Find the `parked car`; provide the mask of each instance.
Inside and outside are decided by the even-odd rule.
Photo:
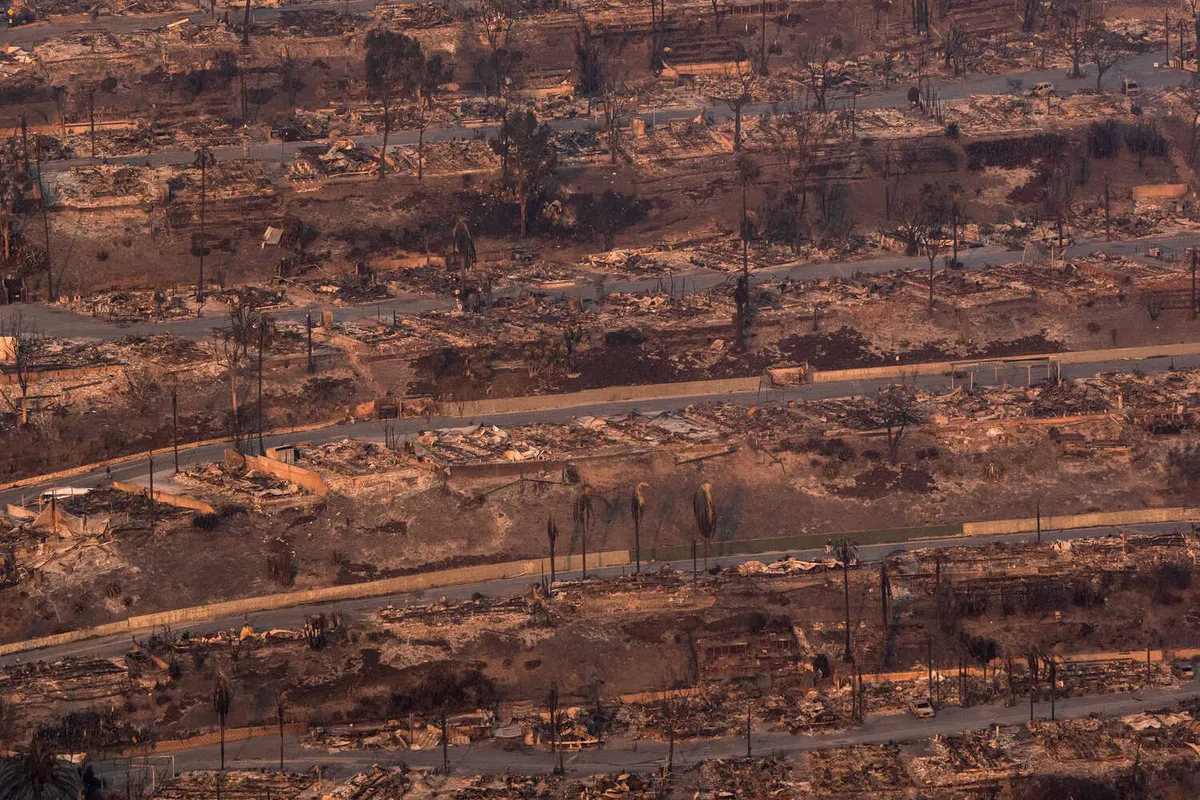
[[[910,704],[910,710],[916,718],[925,719],[934,718],[935,711],[929,699],[925,698],[914,701]]]
[[[1134,80],[1127,77],[1122,79],[1122,94],[1132,97],[1137,96],[1140,92],[1139,84]]]
[[[1055,89],[1053,83],[1044,81],[1035,84],[1031,89],[1031,93],[1035,96],[1046,96],[1054,93]]]
[[[1180,661],[1173,664],[1172,669],[1175,675],[1182,681],[1190,681],[1194,679],[1195,675],[1194,666],[1192,662],[1188,661]]]

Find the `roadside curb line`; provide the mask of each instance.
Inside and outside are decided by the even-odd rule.
[[[549,574],[549,558],[536,558],[421,573],[383,580],[247,598],[142,615],[116,622],[0,645],[0,657],[102,637],[137,632],[175,624],[208,621],[220,618],[314,604],[353,600],[480,582]],[[896,544],[981,535],[1001,535],[1034,532],[1037,518],[1028,518],[869,531],[827,532],[785,537],[721,542],[711,557],[763,554],[818,548],[831,538],[853,537],[859,544]],[[1184,522],[1200,519],[1200,507],[1173,507],[1044,517],[1043,531],[1083,530],[1099,527],[1168,522]],[[632,565],[636,561],[631,550],[612,550],[588,555],[588,566],[595,569]],[[645,565],[686,559],[691,552],[690,545],[650,550]],[[571,555],[556,559],[556,566],[564,573],[580,570],[581,556]]]
[[[575,408],[598,404],[678,399],[708,395],[741,394],[796,388],[799,384],[773,382],[772,375],[781,377],[799,372],[799,367],[767,368],[762,376],[610,387],[566,393],[451,402],[443,402],[437,418],[457,420]],[[984,359],[976,363],[1007,362],[1015,364],[1040,359],[1052,359],[1064,364],[1102,363],[1111,360],[1136,360],[1157,357],[1200,355],[1200,342],[1180,343],[1020,356],[1007,359]],[[812,370],[810,382],[824,384],[944,374],[970,361],[960,360],[841,370]],[[105,467],[116,466],[173,453],[173,446],[155,449],[113,458],[56,472],[18,479],[0,485],[0,492],[77,476]],[[266,431],[264,437],[313,432],[342,424],[346,420],[338,419]],[[229,436],[179,444],[182,451],[229,442]]]
[[[176,624],[207,621],[229,616],[248,615],[277,609],[361,599],[484,581],[509,579],[550,573],[549,559],[534,558],[508,562],[492,563],[409,575],[369,582],[258,596],[141,615],[106,624],[0,645],[0,657],[27,651],[69,644],[89,639],[145,631]],[[630,564],[628,550],[617,550],[588,554],[587,565],[594,570]],[[557,557],[556,566],[565,572],[578,571],[583,563],[579,555]]]
[[[37,484],[65,479],[88,473],[104,467],[117,466],[144,459],[174,453],[174,446],[167,446],[161,448],[115,457],[53,473],[31,476],[6,483],[0,485],[0,492]],[[344,421],[340,419],[333,421],[326,421],[262,432],[264,437],[312,432],[340,424]],[[180,452],[218,444],[232,442],[229,436],[208,439],[179,444]]]

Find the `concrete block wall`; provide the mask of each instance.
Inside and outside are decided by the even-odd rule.
[[[1200,341],[1171,344],[1038,354],[1023,356],[1014,359],[974,360],[964,358],[957,361],[946,361],[839,370],[808,370],[809,379],[815,383],[831,383],[860,380],[872,380],[901,379],[915,376],[948,375],[952,369],[966,363],[980,363],[1013,364],[1025,360],[1034,361],[1042,359],[1053,360],[1063,364],[1093,363],[1114,360],[1136,360],[1160,356],[1179,356],[1200,354]],[[794,383],[801,367],[772,369],[768,371],[774,380],[782,384]]]
[[[585,406],[603,403],[738,393],[757,391],[761,384],[761,377],[744,378],[600,388],[562,394],[443,403],[442,413],[471,417]]]
[[[172,506],[194,510],[201,513],[215,513],[215,509],[209,504],[201,500],[184,495],[180,495],[169,493],[156,489],[153,493],[153,498],[158,502]],[[126,493],[144,495],[148,493],[148,489],[134,485],[113,481],[112,488]]]
[[[1063,530],[1169,522],[1182,522],[1200,518],[1200,507],[1172,507],[1168,508],[1131,510],[1112,512],[1097,512],[1068,515],[1046,515],[1041,518],[1041,530]],[[1036,532],[1038,524],[1037,517],[964,523],[962,527],[964,535],[997,535]]]
[[[269,458],[261,456],[245,455],[245,462],[251,468],[280,478],[295,484],[320,496],[329,492],[328,483],[316,472]]]

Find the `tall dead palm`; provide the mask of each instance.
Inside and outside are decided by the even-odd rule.
[[[636,574],[640,575],[641,570],[640,557],[640,531],[645,509],[645,500],[642,489],[649,486],[644,481],[634,487],[631,497],[630,507],[634,528]]]
[[[199,261],[196,300],[201,306],[204,302],[204,258],[207,244],[206,233],[206,195],[207,183],[206,179],[207,169],[216,165],[215,157],[211,149],[207,145],[203,145],[195,151],[193,166],[200,170],[201,179],[200,194],[200,210],[199,221],[200,225],[199,242],[197,253]]]
[[[705,571],[707,572],[708,545],[715,532],[716,523],[710,484],[704,482],[693,497],[693,508],[698,532],[704,543],[704,559]]]
[[[845,647],[843,659],[846,663],[854,662],[852,643],[850,616],[850,604],[848,580],[848,568],[852,560],[857,563],[857,544],[844,536],[834,547],[836,558],[840,563],[843,571],[845,618]]]
[[[79,800],[83,791],[82,778],[78,769],[69,762],[59,758],[42,744],[41,740],[35,736],[25,752],[0,760],[0,800]]]
[[[464,220],[458,220],[453,232],[453,248],[459,267],[460,298],[465,310],[468,299],[468,290],[467,285],[469,269],[477,262],[477,253],[475,244],[469,228]]]
[[[582,570],[582,578],[587,579],[587,534],[594,516],[592,488],[586,484],[576,498],[573,508],[573,521],[581,528]]]
[[[556,580],[555,559],[556,544],[558,536],[558,530],[553,516],[553,512],[549,512],[546,527],[546,534],[549,545],[550,557],[550,584],[552,588]]]
[[[256,344],[266,347],[268,321],[263,313],[255,308],[252,298],[248,292],[239,296],[230,307],[228,316],[229,324],[227,328],[219,329],[216,334],[220,357],[228,371],[230,382],[233,436],[235,449],[242,452],[241,426],[238,399],[238,374],[243,362],[248,360],[250,348]]]
[[[211,701],[218,718],[220,733],[220,770],[225,770],[225,730],[232,699],[232,690],[230,684],[223,674],[219,674],[214,684]]]

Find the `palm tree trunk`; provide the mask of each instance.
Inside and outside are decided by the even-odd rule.
[[[634,522],[635,544],[635,574],[640,575],[641,571],[640,556],[640,519],[635,516]]]
[[[934,308],[934,258],[929,258],[929,308],[931,314]]]
[[[845,618],[845,648],[843,661],[850,664],[853,660],[849,597],[848,574],[848,567],[846,553],[842,552],[843,564]]]
[[[748,252],[747,207],[747,182],[743,177],[742,184],[742,202],[741,225],[742,248],[743,262],[743,275],[748,275]]]
[[[390,134],[391,122],[389,104],[384,101],[384,130],[380,160],[380,166],[379,179],[383,180],[386,172],[387,166],[386,156],[389,136]]]
[[[241,452],[240,429],[240,425],[236,386],[236,366],[231,362],[230,371],[231,404],[232,408],[232,420],[235,450]]]
[[[423,140],[425,129],[424,124],[419,128],[418,149],[418,182],[423,182]]]
[[[265,455],[265,449],[263,439],[264,418],[263,409],[263,366],[265,329],[261,323],[259,327],[257,393],[257,434],[259,455]]]

